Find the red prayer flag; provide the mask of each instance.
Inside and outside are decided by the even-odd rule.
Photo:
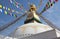
[[[58,2],[58,0],[55,0],[55,2]]]
[[[23,5],[22,6],[21,4],[20,9],[23,9]]]

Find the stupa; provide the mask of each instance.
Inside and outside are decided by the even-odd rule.
[[[37,10],[35,5],[33,4],[29,6],[31,7],[30,8],[28,12],[27,13],[27,17],[24,23],[25,24],[19,27],[14,31],[12,32],[10,36],[13,37],[17,38],[30,39],[41,39],[39,38],[43,39],[47,39],[56,38],[57,37],[56,30],[48,25],[42,24],[42,22],[41,22],[39,17],[36,12],[36,10]]]

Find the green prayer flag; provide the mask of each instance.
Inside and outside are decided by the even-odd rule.
[[[6,12],[5,10],[5,14],[8,14],[7,10]]]
[[[3,9],[5,9],[5,6],[3,6]]]
[[[46,8],[45,6],[42,12],[43,12],[47,9]]]
[[[10,8],[7,9],[10,11]]]
[[[49,1],[47,4],[49,5]]]
[[[50,2],[47,3],[48,7],[50,6]]]
[[[14,13],[14,17],[17,17],[16,13],[15,15]]]

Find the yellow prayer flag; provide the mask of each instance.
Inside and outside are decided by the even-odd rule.
[[[2,5],[0,5],[0,8],[2,8]]]
[[[10,11],[10,8],[7,9]]]

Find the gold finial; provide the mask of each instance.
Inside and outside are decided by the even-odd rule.
[[[36,11],[36,7],[33,3],[31,6],[30,4],[30,11]]]

